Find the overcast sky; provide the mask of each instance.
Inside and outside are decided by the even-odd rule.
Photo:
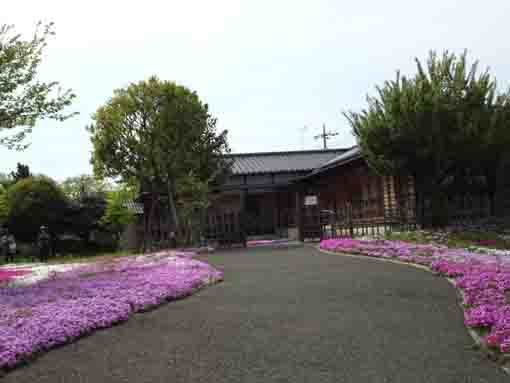
[[[112,95],[112,90],[155,74],[162,79],[175,81],[196,91],[218,118],[220,128],[229,130],[229,141],[234,152],[306,149],[321,148],[321,143],[312,139],[320,130],[322,123],[339,133],[329,146],[342,147],[354,144],[349,127],[341,113],[347,110],[358,110],[364,106],[366,93],[373,93],[374,86],[394,77],[397,68],[406,73],[414,73],[414,57],[425,58],[430,49],[460,52],[466,49],[485,66],[489,66],[503,87],[508,86],[510,75],[510,51],[507,44],[510,31],[510,0],[473,1],[469,0],[385,1],[306,1],[268,0],[210,1],[103,0],[71,1],[49,0],[15,0],[2,5],[0,23],[15,24],[17,32],[30,34],[38,20],[55,22],[57,35],[50,41],[39,76],[46,80],[57,80],[77,93],[78,97],[72,108],[79,116],[63,123],[41,122],[31,135],[31,148],[21,153],[0,149],[1,162],[0,173],[12,170],[17,162],[28,163],[33,172],[46,174],[59,179],[92,171],[89,163],[91,147],[85,127],[90,121],[91,114]]]

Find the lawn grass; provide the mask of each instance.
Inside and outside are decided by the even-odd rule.
[[[417,231],[413,232],[393,232],[385,234],[385,239],[390,240],[398,240],[415,243],[425,244],[433,242],[439,243],[447,246],[451,248],[466,248],[472,246],[482,247],[506,250],[510,249],[510,240],[502,238],[495,232],[469,231],[448,232],[442,231],[432,232]]]
[[[129,256],[139,254],[139,252],[128,250],[119,250],[117,251],[108,251],[88,252],[76,254],[67,254],[54,257],[50,257],[47,261],[41,262],[38,257],[23,254],[15,256],[14,262],[8,262],[15,264],[44,263],[51,264],[76,263],[85,263],[93,261],[96,261],[101,258],[112,258]],[[0,265],[6,264],[5,260],[0,259]]]

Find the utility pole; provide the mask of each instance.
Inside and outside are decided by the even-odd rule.
[[[323,133],[318,135],[314,136],[314,139],[318,139],[322,138],[323,142],[323,149],[326,150],[327,148],[327,140],[328,140],[333,137],[338,135],[338,132],[334,132],[332,131],[326,132],[326,127],[324,123],[323,126]]]

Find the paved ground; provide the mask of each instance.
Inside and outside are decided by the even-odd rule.
[[[504,374],[479,351],[473,349],[471,339],[462,325],[462,315],[456,304],[455,292],[446,281],[418,269],[370,260],[322,254],[310,247],[287,249],[253,249],[246,252],[233,251],[210,256],[209,261],[225,269],[226,281],[187,299],[165,305],[154,311],[136,316],[126,323],[98,333],[43,355],[28,366],[13,371],[2,380],[6,383],[111,382],[143,383],[148,382],[201,382],[212,383],[235,382],[309,382],[313,383],[328,382],[507,382],[510,377]]]

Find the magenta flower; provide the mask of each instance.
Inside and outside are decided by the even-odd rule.
[[[0,367],[11,367],[30,355],[69,341],[96,329],[109,327],[118,322],[127,320],[132,313],[142,311],[164,302],[189,295],[201,287],[222,279],[222,273],[200,261],[157,253],[149,256],[121,258],[85,265],[69,271],[57,273],[55,277],[29,286],[0,288]]]

